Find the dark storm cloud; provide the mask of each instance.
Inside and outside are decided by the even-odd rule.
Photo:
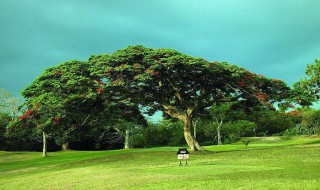
[[[130,45],[140,44],[153,48],[171,48],[193,56],[200,57],[210,60],[227,61],[264,75],[284,80],[291,84],[303,77],[306,63],[313,63],[314,58],[319,58],[320,40],[320,17],[318,13],[320,1],[314,0],[285,0],[281,1],[261,0],[192,0],[139,0],[87,1],[81,0],[47,1],[33,0],[27,1],[19,0],[3,0],[0,5],[0,55],[1,59],[0,70],[0,86],[16,94],[29,84],[47,68],[72,59],[86,60],[92,54],[110,53]]]

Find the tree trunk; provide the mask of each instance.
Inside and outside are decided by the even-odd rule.
[[[194,139],[196,139],[196,124],[194,124]]]
[[[223,123],[224,118],[221,118],[220,123],[219,120],[220,119],[216,118],[215,119],[217,126],[217,137],[218,145],[222,145],[221,138],[221,127]]]
[[[126,129],[125,132],[125,147],[124,148],[126,149],[130,149],[131,147],[130,131],[130,130],[131,129]]]
[[[45,157],[47,156],[47,149],[46,136],[45,132],[43,132],[43,151],[42,156]]]
[[[183,125],[184,135],[185,139],[191,151],[204,150],[199,144],[196,140],[192,135],[190,130],[192,126],[191,117],[185,116],[183,120],[184,126]]]
[[[68,142],[64,142],[66,143],[62,143],[61,148],[61,150],[66,151],[64,150],[69,150],[69,146]]]
[[[196,139],[197,133],[197,123],[199,120],[198,118],[193,124],[193,135],[194,139]]]
[[[218,123],[217,132],[217,136],[218,140],[217,138],[218,144],[218,145],[222,145],[221,138],[221,134],[220,129],[221,125],[219,124]]]
[[[192,114],[194,110],[194,108],[187,108],[187,110],[183,111],[184,110],[180,110],[172,106],[164,104],[162,104],[163,108],[167,111],[164,111],[169,115],[173,117],[178,119],[183,122],[183,130],[185,139],[191,151],[204,150],[199,144],[196,140],[192,135],[191,133],[192,123]]]

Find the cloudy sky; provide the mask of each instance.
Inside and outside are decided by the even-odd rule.
[[[320,0],[174,0],[57,0],[53,1],[35,0],[1,0],[0,7],[0,88],[5,88],[14,95],[18,95],[20,91],[28,85],[47,68],[73,59],[86,60],[92,54],[110,53],[127,46],[140,44],[152,48],[171,48],[195,57],[201,57],[211,61],[227,61],[268,77],[281,79],[291,84],[304,77],[305,68],[307,63],[312,64],[315,58],[320,59],[320,16],[319,12]]]

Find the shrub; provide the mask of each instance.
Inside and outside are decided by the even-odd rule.
[[[224,144],[236,142],[238,141],[240,137],[245,137],[252,136],[256,127],[256,124],[253,122],[246,120],[240,120],[238,121],[226,123],[223,127],[222,125],[222,131],[224,138]]]
[[[287,139],[285,140],[291,139],[291,137],[299,135],[311,135],[312,133],[312,132],[309,128],[305,127],[300,124],[295,125],[297,126],[288,129],[282,133],[282,138]]]
[[[313,134],[320,134],[320,110],[310,110],[312,109],[303,111],[302,115],[302,119],[301,126],[308,128],[312,135]]]
[[[245,138],[241,139],[241,142],[245,145],[245,149],[247,149],[248,146],[251,141],[251,139],[249,138]]]

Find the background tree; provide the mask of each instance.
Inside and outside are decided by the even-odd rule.
[[[298,104],[299,104],[304,107],[308,107],[310,106],[319,99],[320,95],[320,74],[319,76],[320,70],[320,60],[315,59],[315,60],[314,64],[308,64],[306,70],[306,75],[308,76],[293,85],[294,87],[294,97],[293,95],[294,101]]]
[[[233,143],[239,141],[240,138],[242,137],[246,137],[253,136],[254,132],[254,128],[255,130],[257,127],[256,123],[246,120],[238,120],[236,121],[230,121],[224,124],[222,131],[222,133],[224,137],[224,143]]]
[[[4,113],[9,113],[12,119],[16,117],[18,115],[19,109],[18,109],[22,101],[16,97],[12,96],[8,91],[2,88],[0,88],[0,111]]]
[[[212,126],[215,126],[217,133],[217,139],[218,145],[222,145],[221,136],[221,131],[222,125],[223,125],[228,114],[231,110],[232,105],[229,101],[228,103],[224,103],[217,105],[218,104],[213,105],[209,108],[207,110],[209,116],[212,117]]]
[[[137,147],[149,147],[170,146],[181,146],[185,144],[185,141],[182,133],[181,132],[183,125],[180,121],[169,119],[164,119],[164,120],[157,122],[153,122],[149,121],[147,127],[143,128],[139,128],[134,138],[134,146]]]
[[[310,134],[320,134],[320,110],[308,109],[306,109],[302,111],[302,120],[301,125],[306,128],[309,129]]]
[[[0,112],[0,150],[6,150],[7,144],[7,138],[5,134],[6,134],[6,130],[7,126],[11,119],[11,117],[8,113]]]

